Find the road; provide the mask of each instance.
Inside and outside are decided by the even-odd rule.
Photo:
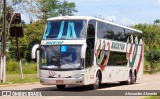
[[[83,86],[76,86],[72,87],[68,86],[66,89],[62,90],[57,90],[56,86],[52,85],[47,86],[37,83],[35,84],[27,84],[21,85],[5,86],[6,87],[0,86],[0,90],[25,90],[40,91],[44,91],[53,92],[54,94],[54,96],[50,96],[36,97],[32,97],[31,96],[30,99],[34,98],[33,99],[37,98],[35,99],[69,99],[73,98],[78,99],[86,99],[90,98],[95,99],[107,99],[105,98],[109,97],[109,99],[117,99],[117,97],[120,99],[137,99],[144,96],[106,96],[102,95],[101,97],[101,93],[97,95],[100,95],[98,96],[81,96],[84,95],[89,95],[87,94],[95,95],[95,94],[97,90],[89,90],[91,89],[87,86],[81,87]],[[145,75],[139,80],[134,84],[132,85],[121,85],[117,83],[111,84],[104,84],[98,89],[99,93],[100,91],[104,92],[106,90],[160,90],[160,74],[155,74],[151,75]],[[64,96],[62,95],[58,96],[56,95],[55,97],[55,93],[57,93],[59,95],[61,93],[64,92],[69,93],[70,96]],[[78,96],[73,93],[73,92],[79,92],[79,94]],[[23,97],[15,97],[15,99],[20,99]],[[12,97],[5,97],[5,99],[9,99]],[[27,99],[28,97],[24,97],[23,99]],[[11,98],[14,99],[14,97]],[[2,98],[1,96],[0,99]]]

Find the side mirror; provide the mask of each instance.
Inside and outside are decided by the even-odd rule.
[[[31,57],[32,59],[36,59],[37,55],[36,57],[37,53],[36,55],[37,51],[38,47],[39,49],[39,44],[37,44],[33,46],[31,52]]]

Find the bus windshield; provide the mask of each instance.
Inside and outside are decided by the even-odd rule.
[[[82,69],[83,67],[83,62],[84,62],[82,58],[81,60],[80,54],[81,50],[81,46],[78,45],[74,46],[68,46],[62,45],[64,46],[42,46],[40,52],[40,56],[41,68],[56,69]]]
[[[82,20],[55,20],[51,21],[48,21],[46,27],[43,37],[43,39],[81,39],[85,38],[86,32],[85,34],[86,28],[85,29],[86,25],[86,21]]]

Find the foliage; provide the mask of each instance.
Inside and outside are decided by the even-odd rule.
[[[10,60],[6,62],[7,66],[6,64],[7,68],[6,66],[7,74],[20,74],[20,69],[19,62],[18,62],[14,60]],[[38,71],[35,70],[37,70],[36,63],[30,62],[31,63],[26,62],[22,62],[23,73],[26,74],[34,74]]]
[[[40,20],[31,23],[26,25],[23,21],[22,25],[23,23],[24,36],[23,38],[19,38],[19,45],[21,58],[23,58],[28,61],[31,61],[31,50],[34,44],[39,43],[40,43],[41,38],[43,34],[45,22],[47,18],[60,15],[62,12],[64,16],[65,15],[73,15],[73,12],[76,12],[75,8],[75,4],[71,2],[61,2],[57,0],[33,0],[33,2],[30,2],[26,0],[12,0],[12,4],[10,4],[11,8],[12,6],[14,10],[18,11],[25,7],[24,11],[25,9],[31,16],[31,13],[35,12]],[[16,59],[17,54],[16,39],[15,37],[10,37],[9,35],[8,41],[11,42],[10,51],[7,55],[7,59],[9,60],[12,59]],[[15,9],[15,6],[21,7],[21,9]],[[14,12],[12,11],[7,11],[10,12]],[[33,15],[35,15],[34,13]],[[29,5],[30,4],[32,5]],[[26,5],[28,6],[25,6]],[[65,9],[62,9],[63,8]],[[28,11],[29,10],[31,11]]]
[[[138,24],[133,27],[136,28],[142,31],[143,33],[144,41],[146,48],[145,46],[145,50],[148,50],[149,48],[160,49],[160,44],[159,46],[160,42],[160,38],[159,40],[160,36],[160,26],[152,24]]]
[[[160,62],[160,51],[154,50],[156,49],[152,49],[148,51],[147,51],[145,55],[146,60],[149,61],[150,65],[151,72],[153,72],[155,68],[155,63],[156,63]]]
[[[148,97],[139,98],[142,99],[160,99],[160,96],[146,96]]]
[[[78,11],[74,8],[76,7],[75,3],[72,2],[70,3],[66,1],[62,2],[59,6],[59,8],[58,13],[62,15],[63,16],[67,15],[72,16],[74,15],[73,12],[77,12]]]
[[[72,3],[66,2],[68,1],[61,2],[57,0],[39,0],[38,3],[41,14],[37,17],[41,19],[46,19],[52,17],[61,15],[65,16],[66,15],[73,15],[73,12],[77,12],[77,10],[75,8],[75,3],[71,2]]]
[[[156,67],[156,63],[160,62],[160,27],[159,22],[160,22],[159,20],[155,20],[154,23],[155,24],[138,24],[134,26],[133,27],[138,29],[142,31],[143,32],[143,36],[145,45],[145,59],[149,62],[150,66],[150,71],[152,72],[154,71]]]
[[[30,83],[39,82],[39,77],[38,79],[37,74],[24,74],[24,76],[23,74],[24,78],[22,81],[21,76],[20,74],[7,74],[6,77],[6,83],[1,83],[4,84],[15,84],[19,83],[17,84],[24,83]],[[1,84],[0,83],[0,85],[1,85]]]
[[[25,26],[24,27],[24,37],[19,39],[19,44],[21,57],[27,60],[27,61],[31,61],[31,50],[34,44],[40,43],[41,38],[43,34],[45,22],[44,20],[38,20],[38,21],[31,23],[33,24],[29,24]],[[10,52],[8,54],[8,59],[15,59],[17,55],[16,41],[15,37],[9,37],[9,41],[11,42],[10,50],[9,48]]]
[[[12,0],[12,4],[11,2],[12,7],[16,9],[16,11],[26,13],[26,11],[30,19],[30,21],[31,23],[36,16],[38,19],[42,19],[45,20],[50,17],[53,17],[61,15],[74,15],[73,13],[77,12],[77,10],[75,8],[75,3],[71,2],[67,2],[67,1],[62,2],[59,0],[31,0],[33,1],[27,0]],[[17,9],[17,5],[19,8],[21,9]]]

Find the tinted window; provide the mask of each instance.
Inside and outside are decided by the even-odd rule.
[[[87,34],[87,38],[91,37],[95,37],[96,27],[96,21],[94,20],[90,20],[88,23]]]
[[[85,38],[85,21],[81,20],[57,20],[53,21],[49,21],[47,24],[47,26],[44,34],[43,39],[72,39]]]
[[[107,24],[102,22],[98,22],[98,38],[104,38],[116,40],[121,41],[126,41],[127,37],[127,34],[126,34],[124,29],[117,26],[111,25],[112,24]]]
[[[97,31],[98,36],[97,34],[98,38],[106,38],[104,37],[105,33],[105,29],[106,31],[105,26],[105,24],[101,22],[98,22]]]
[[[110,52],[109,61],[108,60],[108,65],[113,66],[126,66],[127,64],[126,53],[120,52]]]
[[[120,27],[110,24],[109,24],[102,22],[98,22],[97,31],[97,37],[100,38],[105,38],[114,40],[126,42],[128,39],[128,43],[136,43],[135,39],[137,38],[135,37],[139,37],[142,38],[138,35],[140,35],[140,33],[127,29]],[[138,39],[139,41],[139,38]]]
[[[83,61],[80,57],[81,51],[81,45],[77,45],[71,46],[64,45],[62,46],[42,46],[40,52],[40,57],[41,67],[45,68],[60,69],[71,69],[82,68],[83,66]]]

